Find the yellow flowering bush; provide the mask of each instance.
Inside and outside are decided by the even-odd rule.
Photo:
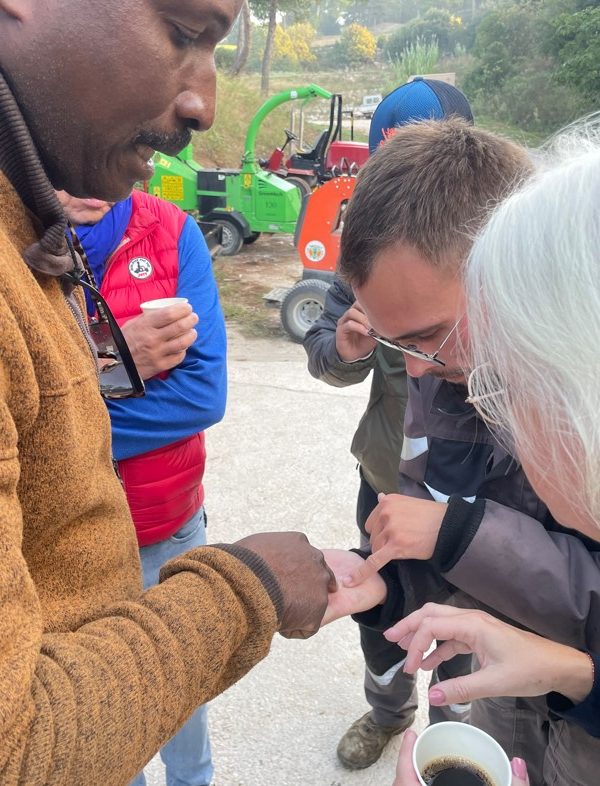
[[[349,64],[364,63],[369,63],[374,61],[377,49],[377,41],[374,35],[366,28],[358,24],[354,23],[344,29],[341,38],[341,45],[345,56]]]

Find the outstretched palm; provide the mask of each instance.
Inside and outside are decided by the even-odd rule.
[[[379,604],[383,603],[386,597],[386,587],[382,578],[376,573],[357,586],[349,588],[343,585],[342,579],[355,571],[364,561],[359,555],[349,551],[334,549],[323,551],[326,562],[334,573],[338,582],[338,592],[328,594],[328,606],[321,625],[327,624],[335,619],[368,610]]]

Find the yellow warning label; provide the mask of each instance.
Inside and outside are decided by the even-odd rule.
[[[183,201],[184,197],[184,186],[183,177],[179,176],[170,176],[162,175],[161,180],[162,198],[172,202]]]
[[[243,187],[249,190],[252,186],[252,175],[250,174],[244,174],[243,179]]]

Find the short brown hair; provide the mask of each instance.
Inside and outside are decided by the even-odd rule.
[[[490,210],[531,172],[532,166],[526,150],[513,142],[475,127],[460,119],[455,118],[444,121],[427,121],[404,125],[378,149],[361,171],[344,218],[339,273],[353,285],[362,286],[369,278],[375,258],[381,250],[397,243],[405,243],[414,247],[434,265],[456,264],[456,259],[465,260],[474,238]]]

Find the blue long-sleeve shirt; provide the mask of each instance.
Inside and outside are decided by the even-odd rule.
[[[150,451],[205,430],[221,420],[225,412],[227,383],[226,366],[226,332],[211,260],[203,235],[192,217],[187,217],[178,242],[179,266],[177,296],[186,297],[199,319],[196,329],[198,333],[197,339],[188,349],[182,363],[171,371],[166,379],[151,379],[146,382],[146,396],[138,399],[111,400],[107,403],[111,419],[114,458],[120,460]]]

